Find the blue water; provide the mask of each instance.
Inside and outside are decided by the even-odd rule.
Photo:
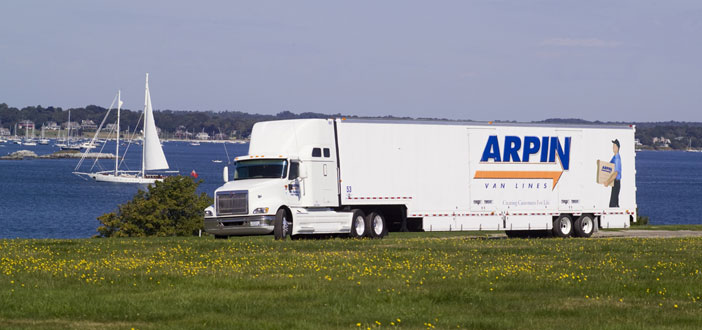
[[[0,238],[80,238],[93,236],[99,224],[96,218],[104,213],[116,210],[117,205],[128,201],[138,189],[138,185],[104,183],[82,180],[71,173],[78,162],[74,159],[48,160],[35,159],[18,161],[0,160]],[[637,199],[640,214],[649,216],[651,224],[702,224],[702,175],[702,153],[644,151],[637,153]],[[164,151],[172,169],[179,170],[181,174],[188,175],[194,169],[203,181],[198,190],[212,196],[214,189],[222,184],[222,167],[228,161],[223,144],[203,143],[199,146],[192,146],[183,142],[164,142]],[[11,144],[0,144],[0,156],[21,149],[34,150],[38,155],[50,153],[58,149],[52,146],[29,147]],[[127,166],[135,170],[140,168],[141,148],[132,145],[127,156]],[[247,153],[248,145],[225,144],[231,158]],[[105,169],[113,169],[114,160],[102,160],[98,163]],[[87,159],[82,169],[87,170],[93,161]],[[111,152],[115,148],[109,141],[105,150]],[[214,159],[223,160],[223,163],[212,163]]]
[[[702,224],[702,153],[695,153],[676,151],[657,152],[653,151],[643,151],[636,154],[637,203],[640,215],[649,216],[651,224]]]
[[[117,205],[130,200],[139,188],[144,186],[130,184],[102,183],[84,180],[71,173],[79,159],[33,159],[31,160],[0,160],[0,238],[73,238],[90,237],[94,235],[99,224],[96,218],[102,214],[116,210]],[[179,170],[180,174],[189,175],[193,169],[203,181],[198,190],[212,196],[214,190],[222,184],[222,168],[228,162],[223,144],[203,143],[199,146],[192,146],[184,142],[166,142],[163,148],[172,170]],[[59,149],[52,146],[25,146],[0,143],[0,155],[5,155],[11,152],[24,149],[33,151],[39,155],[48,154]],[[141,146],[131,145],[125,163],[130,170],[139,170],[141,165]],[[234,144],[225,144],[230,158],[245,154],[248,150],[248,145]],[[114,160],[101,160],[95,170],[107,170],[114,169]],[[88,171],[94,160],[86,159],[82,167],[83,171]],[[108,142],[104,152],[114,152],[114,142]],[[212,163],[214,159],[224,161],[221,163]]]

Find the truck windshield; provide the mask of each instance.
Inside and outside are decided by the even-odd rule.
[[[236,163],[234,175],[234,180],[256,179],[263,178],[285,178],[287,170],[287,160],[267,159],[261,159],[257,160],[252,160],[240,161]]]

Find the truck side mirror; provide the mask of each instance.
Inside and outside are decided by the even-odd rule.
[[[229,180],[228,166],[224,166],[223,171],[223,179],[224,183],[227,183]]]
[[[300,162],[299,169],[299,178],[303,179],[307,178],[307,168],[304,163]]]

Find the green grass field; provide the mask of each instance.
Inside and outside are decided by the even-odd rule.
[[[306,329],[430,328],[511,329],[699,329],[702,325],[702,238],[646,239],[479,239],[459,234],[395,233],[383,240],[324,239],[277,242],[271,236],[232,238],[225,240],[206,238],[38,240],[0,240],[0,328],[171,329],[175,328]]]

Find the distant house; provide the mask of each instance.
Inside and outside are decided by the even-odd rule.
[[[662,147],[666,148],[670,146],[671,140],[664,137],[654,137],[653,139],[653,143],[655,146]]]
[[[80,125],[78,122],[72,121],[70,122],[65,122],[61,125],[64,129],[68,129],[69,127],[73,130],[75,130],[80,129]]]
[[[53,121],[48,121],[44,126],[46,130],[51,130],[55,131],[59,129],[60,127],[57,123]]]
[[[97,125],[91,120],[82,120],[80,126],[80,128],[86,131],[93,131],[97,130]]]
[[[0,127],[0,136],[10,136],[11,133],[9,129],[2,127]]]
[[[27,120],[23,120],[18,123],[18,129],[30,129],[30,130],[35,128],[35,125],[33,121]]]
[[[111,131],[115,130],[116,126],[116,123],[109,123],[105,125],[105,129],[109,131]]]
[[[185,126],[181,125],[179,126],[178,126],[174,134],[175,138],[180,139],[189,139],[192,135],[192,133],[188,132]]]
[[[214,139],[217,140],[227,140],[228,138],[227,134],[223,133],[218,133],[214,135]]]
[[[203,131],[204,132],[201,132],[196,135],[196,139],[201,140],[209,140],[210,137],[209,134]]]
[[[640,142],[640,139],[636,138],[635,141],[635,145],[636,147],[640,147],[644,145]]]

